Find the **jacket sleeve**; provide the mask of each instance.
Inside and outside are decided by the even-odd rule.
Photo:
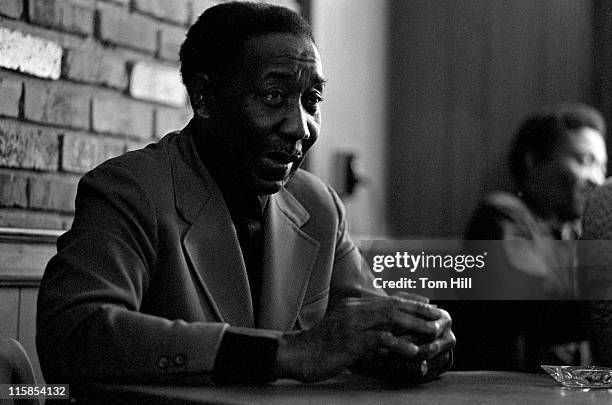
[[[50,382],[65,382],[78,380],[157,381],[188,380],[192,377],[199,381],[208,378],[227,324],[211,322],[186,322],[182,320],[171,320],[139,312],[143,298],[152,279],[157,257],[157,228],[155,208],[149,196],[127,169],[110,164],[106,164],[84,176],[78,187],[75,218],[72,229],[58,239],[58,252],[47,265],[40,287],[37,312],[37,344],[41,365],[46,379]]]

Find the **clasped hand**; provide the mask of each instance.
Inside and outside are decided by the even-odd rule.
[[[455,338],[451,330],[451,319],[448,312],[429,304],[426,298],[413,294],[402,293],[389,297],[376,296],[365,298],[347,298],[337,305],[314,327],[305,331],[286,333],[281,337],[277,358],[276,371],[277,377],[297,379],[308,382],[328,378],[347,368],[352,368],[362,372],[374,373],[392,380],[403,379],[407,383],[431,378],[442,372],[449,361],[449,351],[455,344]]]

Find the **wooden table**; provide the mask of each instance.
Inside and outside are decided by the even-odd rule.
[[[262,387],[229,386],[223,387],[199,386],[111,385],[94,384],[86,389],[91,395],[102,399],[100,403],[140,403],[148,405],[167,403],[178,404],[287,404],[295,405],[306,404],[343,404],[358,405],[365,404],[438,405],[517,404],[521,405],[596,404],[612,404],[612,389],[573,389],[562,387],[547,375],[484,371],[470,372],[448,372],[438,380],[412,387],[393,387],[367,377],[347,374],[324,382],[313,384],[303,384],[288,380],[282,380],[270,385]],[[87,402],[81,401],[77,403],[92,403],[92,397]]]

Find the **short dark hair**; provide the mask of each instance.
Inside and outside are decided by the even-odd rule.
[[[511,173],[516,183],[522,185],[526,178],[525,156],[532,154],[537,163],[543,162],[552,157],[558,147],[565,142],[568,132],[587,127],[595,130],[605,136],[606,126],[602,115],[593,107],[579,103],[564,103],[543,110],[528,117],[520,126],[512,141],[508,158],[508,162]]]
[[[204,11],[195,23],[189,29],[180,50],[181,72],[182,80],[191,96],[190,88],[192,79],[199,73],[218,76],[230,73],[239,61],[246,41],[257,36],[273,33],[286,33],[304,36],[314,42],[310,25],[296,13],[286,8],[263,3],[243,2],[228,2],[211,7]]]

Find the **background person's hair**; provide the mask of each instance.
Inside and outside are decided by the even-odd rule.
[[[569,132],[586,127],[594,129],[605,136],[606,126],[602,116],[595,108],[579,103],[566,103],[549,108],[530,116],[522,123],[511,144],[508,160],[509,167],[515,182],[520,185],[526,180],[526,174],[525,159],[527,154],[531,154],[537,163],[543,162],[552,157],[559,146],[566,142],[566,137]]]
[[[210,76],[224,76],[232,73],[242,55],[245,43],[248,39],[258,36],[273,33],[286,33],[304,36],[314,42],[310,25],[300,16],[291,10],[281,7],[263,3],[239,2],[230,2],[214,6],[206,10],[190,28],[180,49],[181,72],[182,80],[191,96],[191,83],[196,74],[203,73]]]

